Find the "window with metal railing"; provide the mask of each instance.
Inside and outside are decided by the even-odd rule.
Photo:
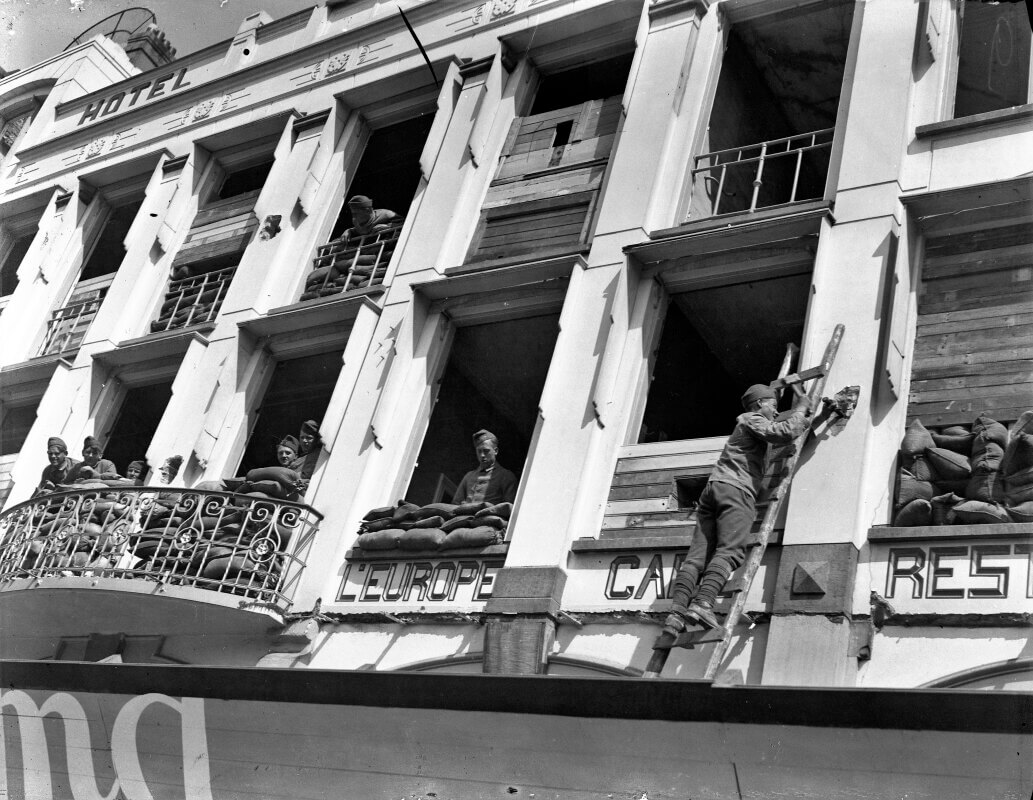
[[[93,280],[80,283],[75,289],[66,305],[52,312],[44,341],[39,353],[41,355],[49,355],[76,350],[82,342],[91,323],[98,312],[114,276],[110,274]]]
[[[304,290],[301,296],[302,301],[380,285],[384,279],[402,227],[400,220],[370,233],[362,235],[343,236],[320,246],[313,262],[313,271],[307,276]]]
[[[740,212],[822,198],[833,141],[834,127],[695,156],[692,176],[694,184],[701,181],[710,203],[710,215]]]
[[[158,317],[150,326],[151,333],[166,331],[214,321],[228,290],[236,269],[236,265],[212,270],[202,274],[171,281]]]

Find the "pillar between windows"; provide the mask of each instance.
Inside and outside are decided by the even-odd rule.
[[[559,567],[507,567],[498,573],[492,595],[485,608],[484,672],[492,674],[543,674],[555,638],[556,618],[566,578],[566,572]]]

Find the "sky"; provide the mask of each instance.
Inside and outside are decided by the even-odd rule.
[[[317,0],[0,0],[0,66],[8,71],[22,69],[59,53],[77,36],[109,15],[134,7],[145,7],[156,15],[158,24],[181,57],[215,43],[233,38],[245,16],[259,10],[265,10],[275,19],[317,4]]]

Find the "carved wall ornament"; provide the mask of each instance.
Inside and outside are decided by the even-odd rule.
[[[349,57],[347,53],[339,53],[329,57],[326,64],[326,71],[327,75],[332,75],[340,72],[346,69]]]
[[[101,137],[90,142],[85,149],[84,156],[86,159],[94,157],[98,155],[103,151],[106,141],[105,137]]]
[[[192,116],[194,120],[204,119],[210,115],[214,107],[214,100],[205,100],[195,106]]]
[[[514,12],[516,4],[516,0],[493,0],[491,14],[492,20],[508,15]]]

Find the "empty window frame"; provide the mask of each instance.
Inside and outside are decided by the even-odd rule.
[[[37,404],[11,405],[5,403],[0,411],[0,456],[6,456],[19,453],[36,418]]]
[[[732,430],[736,416],[742,412],[740,398],[745,388],[754,383],[768,383],[776,378],[789,343],[801,344],[810,286],[810,272],[673,294],[655,355],[651,384],[638,438],[639,443],[724,436]]]
[[[478,430],[487,429],[499,438],[498,463],[520,477],[538,418],[538,405],[558,333],[558,313],[541,315],[457,328],[449,359],[441,380],[437,399],[409,486],[405,494],[408,501],[422,505],[438,501],[451,502],[456,488],[466,473],[477,467],[472,437]]]
[[[125,239],[134,220],[143,202],[143,195],[136,195],[118,206],[111,208],[102,229],[85,261],[79,278],[80,282],[115,273],[118,269],[126,255]]]
[[[825,191],[853,15],[854,3],[827,3],[738,22],[729,31],[707,129],[692,165],[692,194],[689,212],[690,219],[733,213],[823,198]]]
[[[18,270],[35,237],[35,230],[16,236],[2,257],[0,264],[0,297],[12,295],[18,283]]]
[[[962,14],[954,114],[958,118],[1026,104],[1030,101],[1031,31],[1027,5],[1022,2],[1007,2],[993,3],[968,0],[958,5]]]
[[[303,422],[312,419],[321,422],[328,406],[342,367],[342,350],[334,351],[276,361],[270,381],[256,412],[255,422],[237,474],[242,475],[252,469],[276,464],[276,445],[287,435],[297,436]]]

